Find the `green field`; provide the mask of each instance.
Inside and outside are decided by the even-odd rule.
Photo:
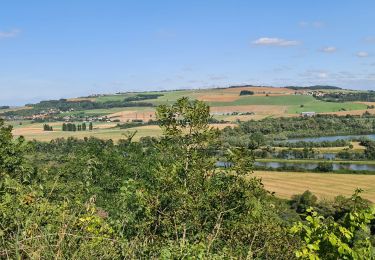
[[[242,96],[237,98],[239,99],[230,102],[216,101],[206,102],[211,106],[219,107],[228,106],[264,105],[271,106],[287,106],[287,114],[298,114],[302,112],[308,112],[312,111],[317,113],[346,111],[357,110],[365,110],[368,105],[350,102],[338,103],[320,101],[311,96],[301,95],[282,95],[278,96]],[[199,98],[202,95],[212,95],[225,94],[224,89],[209,89],[207,90],[187,90],[163,92],[144,92],[150,94],[162,94],[164,95],[156,99],[145,100],[144,102],[148,102],[155,105],[166,104],[170,104],[174,102],[178,99],[185,96],[195,99]],[[124,98],[136,94],[117,95],[110,95],[96,98],[96,102],[115,101],[124,100]],[[140,110],[142,108],[136,108]]]
[[[330,112],[337,112],[347,110],[345,111],[358,110],[365,110],[367,107],[367,105],[363,104],[347,102],[343,103],[338,103],[319,101],[314,99],[310,101],[303,104],[304,105],[303,107],[299,106],[289,106],[288,111],[291,114],[305,112],[309,112],[311,111],[319,113]]]

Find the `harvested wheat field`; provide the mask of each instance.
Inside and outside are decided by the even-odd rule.
[[[225,89],[225,92],[232,93],[234,92],[239,94],[241,90],[247,90],[252,91],[256,94],[261,94],[265,93],[272,94],[282,94],[286,95],[290,94],[294,94],[295,92],[294,90],[286,88],[268,87],[240,87],[236,88],[229,88]]]
[[[364,104],[370,106],[375,106],[375,102],[356,102],[354,103]]]
[[[362,115],[367,112],[371,114],[375,114],[375,109],[364,109],[363,110],[359,110],[343,111],[333,112],[323,113],[320,114],[332,114],[341,116],[350,115]]]
[[[231,88],[211,90],[211,92],[207,93],[205,92],[201,95],[197,97],[200,100],[208,102],[233,102],[237,100],[241,97],[239,93],[243,90],[254,91],[254,95],[251,96],[262,96],[266,95],[275,96],[281,96],[294,94],[293,90],[285,88],[265,87],[240,87],[236,88]]]
[[[307,190],[309,190],[315,194],[319,199],[331,199],[336,196],[341,195],[348,196],[352,195],[355,189],[360,188],[364,190],[362,196],[370,201],[375,202],[375,175],[344,174],[322,173],[306,173],[284,172],[276,172],[258,171],[254,173],[254,175],[261,178],[266,189],[275,193],[275,195],[284,198],[289,198],[293,195],[302,193]]]
[[[239,94],[233,94],[221,93],[221,94],[203,95],[198,97],[198,100],[209,102],[232,102],[237,100],[240,98]]]
[[[223,120],[231,122],[244,121],[257,120],[261,120],[270,116],[266,115],[221,115],[219,116],[215,116],[213,117],[219,120]]]
[[[156,120],[156,116],[154,111],[120,111],[122,112],[117,112],[106,116],[114,120],[118,119],[121,122],[126,122],[134,120],[141,120],[145,122],[147,122],[151,120]]]
[[[26,126],[28,127],[18,128],[14,128],[12,132],[13,135],[16,136],[23,136],[37,134],[43,134],[43,128],[39,126]]]
[[[240,105],[236,106],[215,106],[210,108],[210,112],[213,114],[223,114],[237,112],[242,112],[240,113],[248,112],[252,112],[256,114],[263,115],[283,115],[287,113],[288,108],[287,106],[267,105]]]

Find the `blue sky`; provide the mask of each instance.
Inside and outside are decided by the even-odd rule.
[[[375,89],[375,0],[316,0],[312,1],[278,0],[187,0],[183,1],[151,0],[77,0],[49,1],[1,0],[0,7],[0,104],[21,104],[48,98],[74,97],[95,93],[110,93],[121,91],[197,88],[237,84],[272,85],[276,86],[328,84],[353,89]]]

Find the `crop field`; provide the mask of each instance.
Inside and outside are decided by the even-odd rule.
[[[285,88],[261,87],[239,87],[237,88],[227,88],[184,90],[153,92],[149,92],[129,93],[88,98],[73,98],[72,101],[87,100],[98,102],[117,101],[122,101],[125,97],[129,97],[141,94],[159,94],[163,95],[155,99],[148,99],[134,102],[145,102],[153,104],[153,106],[147,107],[119,107],[104,109],[81,110],[61,113],[62,116],[78,116],[97,117],[106,116],[113,121],[128,122],[134,120],[142,120],[145,122],[156,119],[155,112],[155,106],[162,104],[172,104],[178,99],[185,96],[195,99],[203,100],[211,106],[211,113],[214,118],[234,123],[238,121],[259,120],[269,117],[289,117],[298,116],[302,112],[312,112],[343,115],[349,114],[358,115],[362,114],[367,111],[371,113],[375,114],[375,109],[368,109],[366,108],[374,103],[358,102],[348,102],[340,103],[320,101],[309,95],[302,95],[301,92]],[[10,122],[15,126],[14,133],[16,136],[23,135],[28,139],[33,138],[40,140],[48,140],[59,137],[76,136],[79,138],[90,135],[97,137],[118,139],[122,137],[122,132],[117,129],[96,129],[92,132],[61,132],[61,126],[54,127],[58,130],[51,133],[43,132],[42,125],[31,124],[25,120],[21,126],[18,122]],[[239,96],[242,90],[249,90],[254,92],[254,95]],[[151,131],[142,129],[137,136],[155,134]],[[55,126],[55,122],[49,125]],[[112,127],[116,124],[112,123]]]
[[[132,108],[134,109],[129,109],[120,111],[112,114],[107,115],[107,117],[112,119],[115,120],[120,120],[120,122],[128,122],[134,120],[142,120],[145,122],[147,122],[151,120],[156,120],[155,109],[151,108],[147,109],[142,109],[138,110],[137,108]]]
[[[285,88],[259,87],[241,87],[237,88],[226,88],[208,89],[186,90],[180,90],[160,92],[141,92],[144,94],[159,94],[163,95],[155,99],[148,99],[138,102],[146,102],[151,103],[155,106],[162,104],[171,104],[180,98],[185,96],[207,102],[210,105],[215,117],[221,113],[246,112],[253,112],[256,116],[251,117],[235,116],[234,118],[230,117],[220,117],[225,119],[236,120],[260,119],[269,116],[287,116],[300,114],[302,112],[333,113],[346,115],[347,114],[363,114],[367,109],[368,104],[359,102],[353,102],[337,103],[320,101],[311,96],[303,95],[300,92]],[[147,112],[154,111],[154,108],[134,107],[136,108],[124,108],[102,109],[83,111],[87,115],[108,115],[125,111],[143,111]],[[97,102],[116,101],[120,101],[127,97],[133,96],[140,93],[127,93],[125,94],[101,96],[93,99]],[[250,95],[240,96],[241,90],[250,90],[256,94]],[[128,115],[123,118],[130,119],[136,119]],[[375,113],[375,109],[368,111]],[[300,94],[295,95],[296,92]]]
[[[330,112],[334,112],[335,114],[340,113],[344,115],[351,113],[347,111],[357,110],[362,110],[361,114],[362,114],[366,111],[367,105],[357,103],[349,102],[337,103],[331,102],[327,102],[316,100],[315,99],[308,102],[302,104],[303,106],[304,107],[298,106],[290,106],[288,112],[288,113],[292,114],[295,113],[297,114],[303,112],[309,112],[311,111],[319,113]]]
[[[57,138],[63,138],[74,137],[82,140],[85,137],[94,137],[107,140],[111,139],[116,142],[120,139],[126,138],[127,134],[132,132],[136,132],[133,140],[137,141],[141,138],[146,136],[155,137],[159,136],[163,133],[158,125],[147,125],[125,129],[116,128],[116,123],[98,122],[94,122],[94,129],[91,131],[77,131],[73,132],[69,131],[62,131],[62,122],[50,123],[48,124],[53,127],[54,131],[43,131],[43,123],[38,123],[22,122],[22,126],[15,122],[13,124],[13,134],[15,137],[24,136],[27,140],[50,141]],[[234,127],[236,124],[211,124],[211,126],[220,129],[227,127]],[[78,124],[82,122],[74,122]]]
[[[104,139],[111,139],[115,141],[125,138],[126,134],[130,132],[137,131],[137,133],[134,138],[134,140],[139,140],[139,138],[146,136],[157,136],[161,134],[161,129],[157,126],[144,126],[126,129],[115,128],[117,123],[97,122],[94,123],[94,129],[91,131],[77,131],[73,132],[69,131],[62,131],[62,122],[50,123],[48,124],[53,127],[54,131],[43,131],[43,123],[36,123],[22,122],[22,125],[17,124],[13,124],[14,129],[12,133],[16,137],[23,135],[27,140],[49,141],[58,138],[64,138],[73,137],[81,139],[85,137],[94,137]],[[82,122],[72,122],[78,124]]]
[[[306,173],[284,172],[276,172],[258,171],[254,173],[254,175],[261,178],[266,189],[275,193],[275,195],[284,198],[289,198],[293,195],[302,193],[308,189],[321,199],[331,199],[336,196],[340,195],[349,196],[353,194],[355,189],[360,188],[364,190],[361,196],[375,203],[375,175],[342,174],[324,173]]]
[[[333,112],[321,113],[324,114],[333,114],[341,116],[344,116],[349,114],[350,115],[362,115],[366,112],[370,113],[371,114],[375,114],[375,109],[362,109],[360,110],[355,110],[345,111]]]

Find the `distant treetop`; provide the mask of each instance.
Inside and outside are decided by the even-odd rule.
[[[330,90],[342,90],[342,88],[334,86],[320,85],[316,85],[312,86],[305,87],[297,86],[286,86],[285,88],[291,89],[294,90],[323,90],[321,89]]]

